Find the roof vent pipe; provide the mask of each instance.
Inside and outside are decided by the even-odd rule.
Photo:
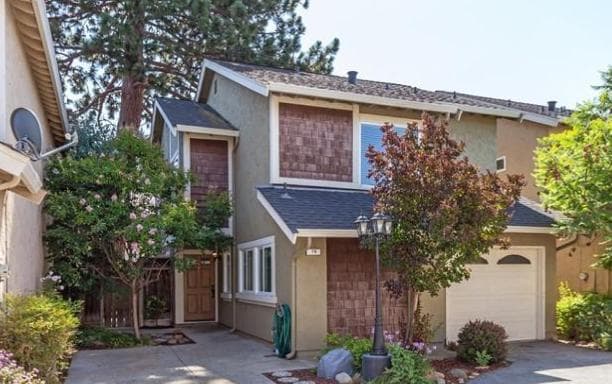
[[[556,101],[548,101],[548,111],[550,112],[554,112],[556,109]]]
[[[348,76],[348,82],[351,84],[356,84],[358,71],[349,71],[347,72]]]

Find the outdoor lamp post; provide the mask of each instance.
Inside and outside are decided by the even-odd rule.
[[[391,359],[385,347],[382,314],[382,300],[380,286],[380,260],[379,251],[380,241],[387,236],[391,234],[392,226],[392,221],[390,217],[381,213],[377,213],[369,219],[361,214],[354,222],[360,239],[366,241],[374,240],[375,244],[376,260],[376,284],[375,289],[376,299],[374,336],[372,352],[362,356],[362,376],[365,381],[371,380],[379,376],[383,373],[384,369],[390,366]]]

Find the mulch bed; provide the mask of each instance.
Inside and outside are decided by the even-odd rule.
[[[478,376],[481,374],[505,367],[509,365],[507,362],[493,364],[486,368],[478,369],[472,364],[466,363],[453,358],[446,358],[448,359],[434,360],[430,361],[432,368],[436,371],[444,374],[446,383],[449,384],[457,384],[461,381],[450,374],[450,370],[457,368],[464,370],[470,379]]]
[[[192,344],[196,343],[182,332],[178,331],[174,331],[174,332],[155,335],[150,336],[154,345],[175,345]]]
[[[299,370],[294,370],[286,371],[291,373],[291,377],[299,378],[299,381],[307,381],[312,382],[316,384],[336,384],[336,381],[333,379],[326,379],[317,377],[315,369],[303,369]],[[285,384],[281,381],[279,381],[280,377],[276,377],[272,376],[272,372],[262,374],[273,382],[279,384]]]

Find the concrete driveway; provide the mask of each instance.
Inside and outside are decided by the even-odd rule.
[[[66,384],[114,384],[143,383],[190,384],[195,383],[228,384],[241,383],[270,384],[270,381],[260,374],[265,372],[309,368],[315,366],[315,362],[311,360],[284,360],[273,356],[271,344],[237,334],[232,334],[225,328],[214,326],[180,329],[196,343],[177,346],[161,346],[106,350],[79,351],[73,358]]]
[[[514,343],[510,345],[509,358],[512,362],[510,366],[481,376],[469,382],[472,384],[508,384],[512,383],[529,384],[567,383],[578,384],[607,384],[612,383],[612,353],[586,349],[552,342],[543,342]]]

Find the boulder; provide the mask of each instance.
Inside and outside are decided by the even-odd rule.
[[[353,382],[352,377],[348,374],[346,372],[342,372],[335,375],[335,379],[337,383],[342,384],[352,384]]]
[[[458,379],[460,379],[464,380],[468,379],[468,376],[466,371],[462,369],[458,368],[454,368],[449,371],[450,375]]]
[[[321,357],[317,369],[317,376],[328,379],[333,379],[340,373],[352,373],[353,369],[353,358],[350,352],[345,349],[334,349]]]

